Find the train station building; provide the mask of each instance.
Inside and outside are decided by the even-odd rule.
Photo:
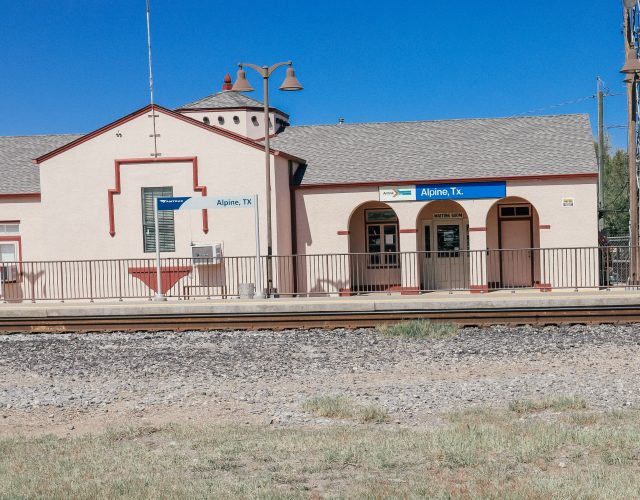
[[[365,291],[416,292],[441,289],[481,291],[502,287],[554,287],[563,280],[569,269],[550,269],[539,249],[597,248],[597,163],[588,115],[567,115],[482,119],[291,126],[288,114],[274,107],[270,111],[273,255],[278,256],[275,273],[280,294],[351,294]],[[265,176],[262,103],[243,94],[224,90],[172,110],[159,106],[147,106],[88,134],[0,137],[0,261],[14,263],[13,275],[5,270],[4,287],[21,286],[28,280],[35,293],[52,293],[44,271],[27,276],[26,263],[73,261],[141,260],[154,258],[155,246],[153,199],[159,196],[232,196],[256,194],[260,197],[262,253],[266,255]],[[199,266],[192,262],[182,266],[195,284],[211,283],[211,272],[217,275],[215,286],[231,288],[252,277],[228,276],[229,259],[255,255],[253,213],[239,209],[160,213],[160,248],[164,258],[190,258],[194,247],[213,247],[216,260]],[[148,264],[137,264],[122,272],[134,277]],[[597,262],[587,270],[597,286]],[[181,265],[167,264],[168,271]]]

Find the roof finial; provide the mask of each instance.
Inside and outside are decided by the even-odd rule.
[[[224,78],[224,82],[222,88],[223,91],[228,91],[232,89],[232,79],[229,73],[227,73]]]

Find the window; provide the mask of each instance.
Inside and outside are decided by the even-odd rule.
[[[142,211],[143,233],[143,244],[145,253],[156,252],[155,237],[154,204],[156,198],[163,197],[173,197],[173,187],[154,187],[152,188],[142,188]],[[175,238],[174,215],[174,211],[160,211],[158,222],[159,231],[160,251],[165,252],[175,252]]]
[[[203,117],[203,122],[208,125],[210,124],[210,120],[207,116]]]
[[[374,267],[381,266],[392,266],[394,267],[398,265],[398,224],[397,217],[394,211],[390,209],[384,209],[380,210],[368,210],[365,212],[367,245],[367,252],[369,254],[369,265]]]
[[[239,124],[240,122],[240,118],[237,116],[233,116],[233,120],[234,124]]]
[[[258,126],[259,124],[258,120],[256,116],[252,116],[251,119],[251,121],[254,126]]]
[[[13,235],[19,235],[19,222],[0,222],[0,236]]]
[[[458,257],[460,248],[460,226],[456,224],[457,225],[437,225],[436,232],[438,256],[439,258]]]
[[[219,125],[224,125],[225,121],[224,117],[222,116],[218,116],[218,121]]]
[[[0,262],[16,262],[18,259],[16,244],[12,243],[0,243]]]
[[[513,206],[500,206],[500,218],[525,217],[530,217],[531,212],[529,205],[517,205]]]

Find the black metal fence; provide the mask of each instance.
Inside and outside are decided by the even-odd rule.
[[[624,287],[636,279],[630,275],[630,248],[626,246],[439,252],[406,252],[379,254],[329,254],[262,257],[260,264],[263,285],[275,296],[345,296],[386,292],[413,294],[442,290],[446,291],[463,290],[482,292],[494,290],[537,288],[544,290]],[[16,303],[46,301],[152,299],[156,293],[157,284],[156,265],[154,259],[115,259],[83,261],[49,261],[0,263],[0,302]],[[216,259],[163,258],[161,262],[161,292],[169,298],[186,300],[197,298],[231,298],[240,296],[240,284],[255,283],[255,257],[225,257]]]

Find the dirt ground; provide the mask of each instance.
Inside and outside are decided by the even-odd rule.
[[[219,332],[58,335],[19,335],[0,337],[0,436],[52,434],[69,435],[100,432],[108,428],[134,424],[161,425],[172,422],[264,425],[278,427],[320,426],[335,425],[335,420],[320,418],[303,410],[303,402],[320,395],[342,395],[362,404],[375,404],[390,414],[389,427],[428,428],[439,424],[442,413],[478,406],[504,408],[515,399],[568,395],[583,397],[593,409],[607,410],[640,407],[640,325],[567,327],[466,329],[454,338],[438,340],[386,338],[372,330]]]

